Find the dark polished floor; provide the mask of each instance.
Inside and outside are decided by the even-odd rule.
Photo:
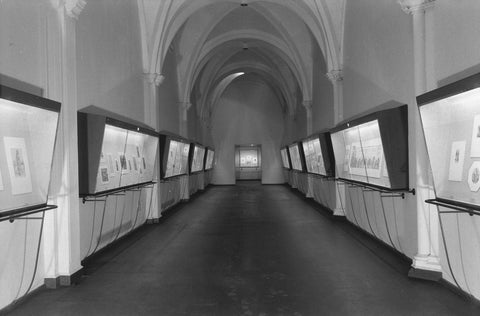
[[[195,197],[191,203],[185,204],[161,224],[146,226],[91,261],[87,267],[87,274],[79,285],[57,290],[41,290],[10,312],[14,315],[282,315],[480,315],[480,309],[438,284],[407,278],[408,264],[345,223],[335,221],[285,186],[262,186],[256,183],[242,182],[238,186],[213,187]]]

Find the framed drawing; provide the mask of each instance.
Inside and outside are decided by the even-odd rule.
[[[14,137],[4,137],[4,143],[7,163],[10,176],[10,179],[12,195],[18,195],[32,192],[32,184],[28,154],[24,138]]]
[[[471,146],[470,157],[475,158],[476,158],[480,157],[480,115],[475,115],[474,117],[473,124],[471,142]]]
[[[452,143],[451,150],[450,161],[448,181],[456,181],[460,182],[463,180],[462,177],[463,170],[465,158],[465,153],[466,141],[456,141]]]

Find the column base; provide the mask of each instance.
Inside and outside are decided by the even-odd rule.
[[[82,266],[82,268],[71,275],[61,275],[55,278],[45,278],[44,281],[45,287],[49,289],[55,289],[60,287],[69,286],[80,283],[82,278],[84,268]]]
[[[442,277],[442,269],[438,257],[430,256],[424,256],[418,255],[414,257],[411,269],[409,270],[408,277],[434,281],[439,281]]]
[[[345,217],[345,213],[344,213],[343,209],[339,208],[335,208],[333,211],[333,215],[336,216],[341,217]]]

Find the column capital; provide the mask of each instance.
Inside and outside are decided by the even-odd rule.
[[[190,102],[180,102],[178,103],[180,108],[185,111],[188,111],[192,105],[192,103]]]
[[[72,18],[76,20],[78,20],[79,16],[87,4],[85,0],[65,0],[64,3],[65,10],[67,15]]]
[[[311,111],[312,109],[313,101],[311,100],[305,100],[302,102],[303,108],[304,106],[307,111]]]
[[[165,78],[164,75],[157,73],[144,73],[144,77],[147,82],[151,84],[155,84],[155,86],[160,86],[163,82]]]
[[[400,5],[403,11],[408,14],[415,14],[415,13],[420,11],[424,11],[434,6],[436,0],[397,0]]]
[[[327,73],[326,72],[326,77],[334,84],[340,81],[343,81],[343,70],[341,69],[334,69]]]

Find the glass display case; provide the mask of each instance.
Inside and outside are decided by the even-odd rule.
[[[429,158],[432,170],[436,197],[440,201],[469,208],[480,209],[480,102],[480,74],[478,74],[437,89],[417,97]]]
[[[331,138],[335,160],[335,171],[338,179],[367,184],[383,190],[398,190],[409,191],[408,177],[409,173],[408,162],[408,118],[407,105],[380,110],[340,124],[331,131]]]
[[[205,149],[206,148],[201,145],[194,143],[193,142],[190,146],[190,173],[195,173],[200,172],[204,170]]]
[[[333,151],[331,142],[330,133],[326,132],[308,138],[302,141],[302,145],[305,158],[306,171],[309,173],[325,176],[331,177],[335,175],[334,168],[334,164]]]
[[[288,147],[289,151],[289,155],[291,160],[292,169],[298,171],[304,171],[302,159],[302,153],[300,149],[300,143],[295,142]]]
[[[211,170],[213,168],[214,154],[214,150],[210,148],[207,148],[207,152],[205,162],[205,168],[204,168],[207,172],[207,170]]]
[[[86,196],[103,194],[132,186],[143,184],[152,183],[155,177],[155,164],[158,148],[158,136],[156,132],[141,124],[95,107],[89,107],[78,112],[79,181],[80,191],[80,196]]]
[[[182,175],[188,174],[188,164],[190,149],[190,142],[187,140],[176,135],[171,134],[167,132],[161,132],[160,137],[160,148],[161,170],[160,174],[162,179],[170,178]]]
[[[0,85],[0,217],[9,216],[45,207],[47,206],[48,195],[52,166],[52,162],[60,109],[60,103]]]
[[[288,153],[288,150],[286,146],[285,148],[281,148],[280,153],[281,151],[282,163],[283,167],[286,169],[291,169],[290,160]]]

